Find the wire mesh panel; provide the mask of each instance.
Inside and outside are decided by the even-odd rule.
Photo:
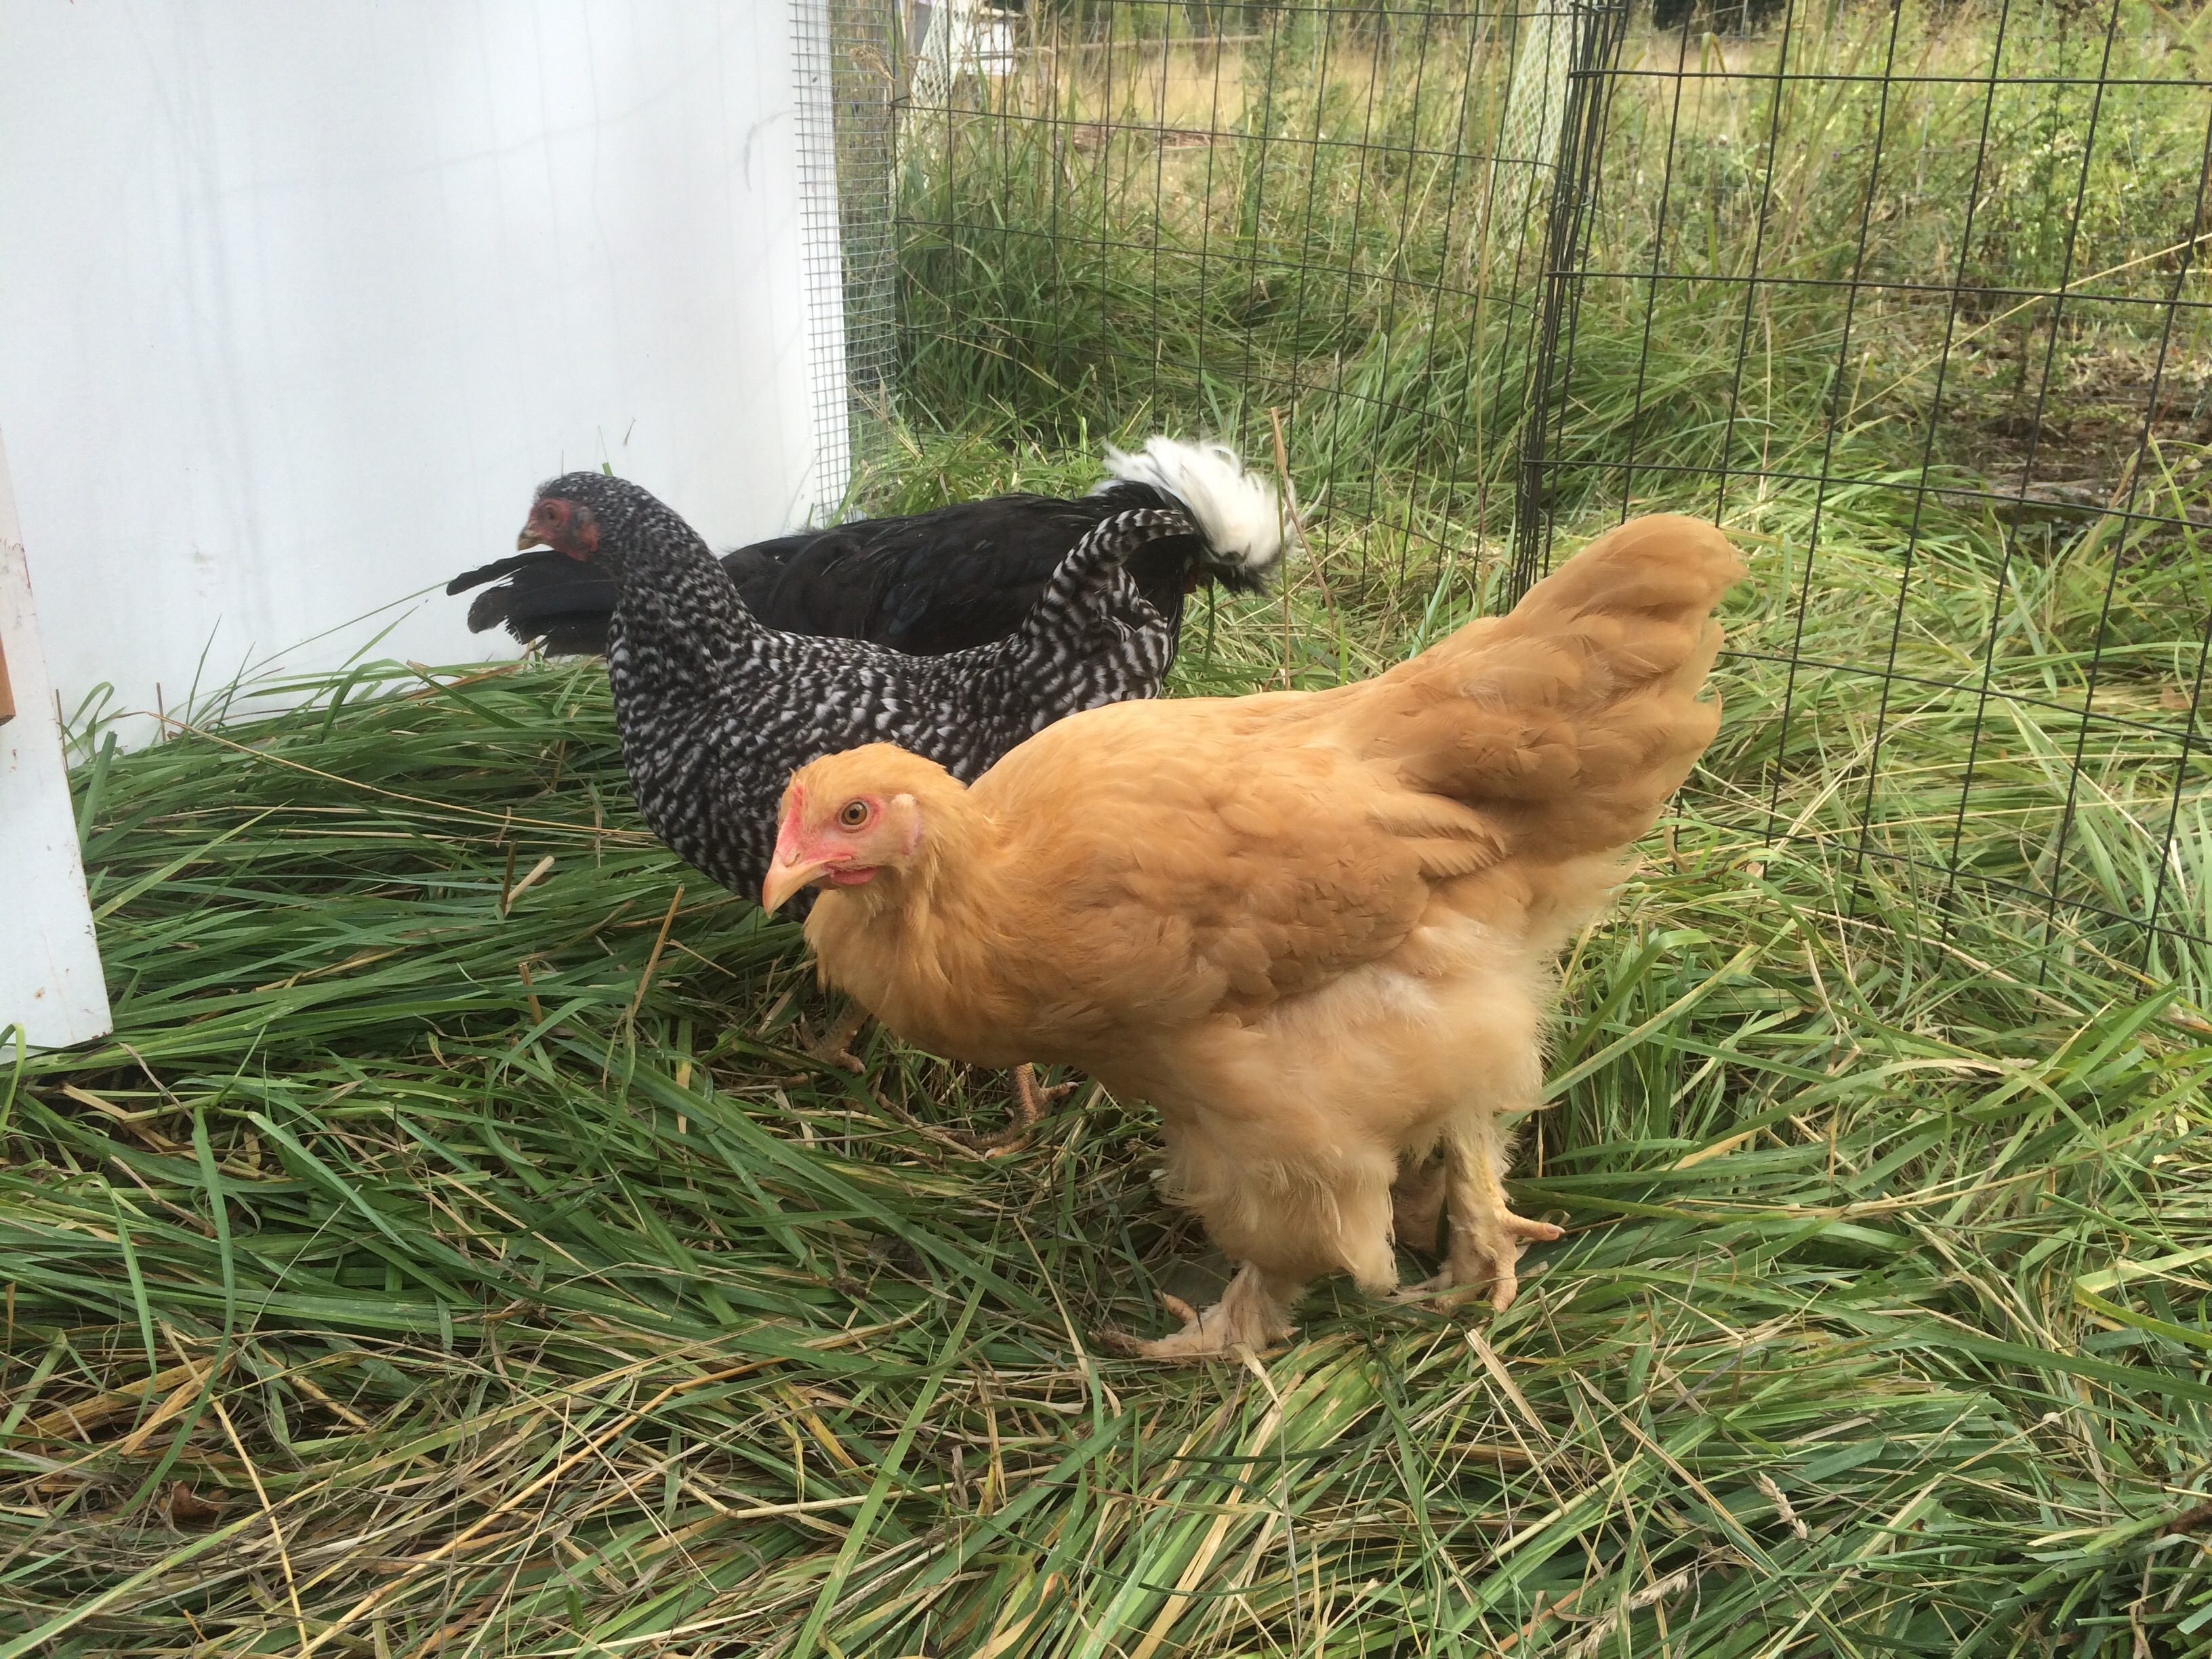
[[[2203,264],[2212,124],[2208,27],[2142,0],[1801,4],[1798,1],[1237,6],[1079,0],[1013,10],[915,2],[899,10],[893,88],[901,415],[958,431],[981,412],[1061,450],[1145,427],[1217,431],[1266,458],[1281,430],[1318,559],[1340,597],[1468,594],[1467,573],[1511,557],[1504,598],[1544,567],[1556,531],[1575,539],[1629,512],[1674,506],[1717,518],[1754,554],[1757,597],[1735,619],[1730,721],[1695,803],[1712,820],[1836,866],[1863,921],[1937,952],[1897,972],[2036,956],[2207,992],[2212,961],[2201,695],[2207,633],[2202,461],[2212,431],[2212,342]]]
[[[817,507],[833,516],[847,495],[853,474],[875,459],[887,430],[896,344],[896,257],[890,222],[896,20],[878,0],[793,0],[792,10],[804,264],[808,307],[809,375],[814,405]]]
[[[1029,432],[1064,447],[1142,425],[1222,434],[1259,460],[1285,441],[1319,550],[1346,525],[1361,529],[1347,575],[1465,553],[1505,528],[1555,195],[1582,166],[1576,68],[1606,60],[1604,9],[1553,0],[1516,5],[1165,4],[1109,0],[994,12],[951,2],[907,29],[927,50],[900,106],[901,384],[910,416],[957,428],[979,408],[1013,411]]]
[[[2212,429],[2212,337],[2205,267],[2212,107],[2202,22],[2127,1],[1766,9],[1752,34],[1721,34],[1681,0],[1661,0],[1670,28],[1641,17],[1603,84],[1595,202],[1537,425],[1550,436],[1522,481],[1531,562],[1553,526],[1669,506],[1714,517],[1760,550],[1772,574],[1736,634],[1733,674],[1763,753],[1719,808],[1811,855],[1851,861],[1862,910],[1972,965],[2015,972],[1977,953],[2027,933],[2045,952],[2203,993],[2211,923],[2202,712],[2207,616],[2205,459]]]

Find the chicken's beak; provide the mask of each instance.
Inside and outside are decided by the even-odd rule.
[[[527,550],[546,547],[548,544],[543,538],[528,527],[518,534],[515,545],[518,550]]]
[[[830,860],[801,859],[787,865],[780,855],[764,880],[761,902],[764,911],[772,915],[799,891],[812,884],[822,873]]]
[[[800,823],[800,805],[795,801],[780,825],[778,838],[769,873],[763,882],[761,902],[764,911],[772,915],[795,894],[815,880],[831,860],[814,854],[806,848]]]

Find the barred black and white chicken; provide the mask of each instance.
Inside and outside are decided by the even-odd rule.
[[[970,781],[1018,743],[1067,714],[1157,694],[1176,647],[1179,616],[1164,616],[1125,568],[1131,558],[1166,540],[1219,546],[1218,513],[1158,506],[1125,507],[1094,519],[1010,631],[988,643],[938,655],[915,655],[875,642],[778,631],[755,617],[726,567],[682,518],[635,483],[581,471],[543,484],[518,543],[597,569],[617,590],[607,627],[607,665],[626,769],[647,826],[680,856],[734,892],[757,894],[774,852],[776,804],[792,770],[817,757],[870,742],[890,742],[927,757]],[[1016,1079],[1024,1120],[1035,1118],[1038,1095],[1025,1067]],[[1262,574],[1280,559],[1280,533],[1243,568]],[[843,1062],[857,1017],[817,1053]],[[1242,477],[1244,491],[1267,496],[1265,483]]]
[[[736,549],[719,559],[756,619],[786,632],[871,641],[911,654],[939,654],[986,644],[1013,631],[1077,542],[1103,519],[1137,507],[1170,508],[1187,514],[1194,528],[1152,539],[1132,552],[1127,568],[1139,591],[1176,635],[1186,595],[1206,580],[1243,592],[1261,590],[1283,556],[1283,536],[1273,491],[1224,447],[1154,437],[1136,453],[1106,449],[1108,478],[1085,496],[1066,499],[1018,493],[796,533]],[[609,570],[539,550],[496,562],[454,578],[448,593],[483,587],[468,611],[472,632],[502,627],[519,642],[539,641],[548,655],[603,653],[620,588]]]

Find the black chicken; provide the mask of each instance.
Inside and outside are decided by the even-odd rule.
[[[1237,591],[1259,590],[1282,558],[1283,539],[1273,491],[1225,447],[1154,437],[1139,453],[1105,451],[1109,477],[1088,495],[1069,500],[1021,493],[788,535],[738,549],[720,558],[751,614],[769,627],[793,633],[863,640],[923,656],[963,650],[1002,638],[1020,624],[1066,556],[1097,523],[1131,508],[1174,508],[1197,526],[1148,541],[1131,552],[1127,568],[1139,590],[1177,636],[1185,594],[1208,578]],[[477,633],[501,624],[520,643],[539,639],[550,655],[604,653],[620,588],[611,570],[541,550],[496,562],[453,579],[451,594],[494,582],[471,604],[469,626]]]

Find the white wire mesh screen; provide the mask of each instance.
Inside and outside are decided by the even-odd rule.
[[[1509,222],[1517,218],[1540,179],[1548,176],[1557,161],[1567,102],[1568,76],[1574,59],[1577,28],[1584,26],[1584,7],[1564,6],[1522,14],[1520,33],[1498,147],[1498,194],[1501,210]]]
[[[793,0],[793,22],[799,132],[798,161],[808,319],[808,356],[817,460],[812,495],[817,514],[835,517],[872,462],[887,431],[896,342],[896,292],[891,190],[896,52],[895,9],[880,0]]]

